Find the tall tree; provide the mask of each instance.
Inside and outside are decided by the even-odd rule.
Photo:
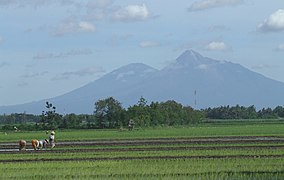
[[[136,105],[129,107],[128,110],[129,118],[130,118],[134,121],[135,125],[142,127],[145,127],[150,126],[151,122],[150,108],[149,107],[145,98],[143,97],[141,97]]]
[[[123,108],[120,102],[111,97],[105,99],[97,101],[95,104],[95,108],[94,112],[96,119],[96,124],[97,124],[99,128],[115,128],[120,126],[123,122],[122,116],[123,114]]]
[[[55,129],[59,127],[62,122],[62,115],[56,113],[56,108],[52,103],[46,102],[46,105],[47,111],[42,111],[41,120],[41,127],[44,129]]]

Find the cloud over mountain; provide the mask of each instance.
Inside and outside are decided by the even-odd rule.
[[[284,44],[279,44],[277,48],[275,49],[278,51],[284,51]]]
[[[145,4],[141,4],[143,5],[129,5],[125,7],[119,9],[113,13],[113,19],[119,21],[143,21],[151,18],[152,17],[151,13],[148,8]]]
[[[34,54],[33,59],[39,60],[48,59],[65,58],[75,56],[84,55],[88,55],[93,54],[93,51],[90,49],[73,49],[67,52],[57,53],[42,52],[38,52],[35,56]]]
[[[142,48],[147,48],[159,46],[159,43],[154,41],[143,41],[138,45]]]
[[[82,69],[75,71],[67,71],[57,75],[53,78],[51,79],[54,80],[65,80],[75,76],[77,77],[90,76],[96,74],[104,73],[106,71],[100,67],[89,67],[87,68]]]
[[[74,5],[75,3],[75,1],[71,0],[24,0],[1,0],[0,3],[0,8],[3,7],[14,7],[19,8],[28,7],[37,8],[54,4],[65,5],[63,6],[70,5]]]
[[[50,32],[51,36],[58,37],[65,36],[63,35],[74,33],[92,32],[93,32],[96,30],[96,26],[91,22],[84,21],[80,20],[76,20],[78,19],[74,17],[69,17],[62,21],[61,23],[54,27],[52,31]]]
[[[239,5],[245,2],[242,0],[201,0],[199,1],[195,1],[188,9],[188,11],[199,11],[208,9],[221,7],[228,6],[234,6]]]
[[[284,31],[284,9],[280,9],[278,10],[272,14],[261,23],[258,25],[258,29],[259,31],[264,33],[273,32],[277,32]]]
[[[207,50],[212,51],[226,51],[231,49],[232,48],[225,43],[226,42],[218,41],[213,41],[209,43],[205,46],[206,51]]]
[[[38,72],[34,73],[36,72],[30,72],[23,75],[20,77],[27,78],[35,78],[43,76],[49,73],[47,72],[49,71],[45,71],[44,72],[40,72],[40,73]]]

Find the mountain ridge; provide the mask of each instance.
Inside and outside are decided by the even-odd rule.
[[[132,63],[114,70],[98,79],[63,95],[35,102],[12,106],[4,106],[0,107],[0,114],[7,113],[24,112],[38,114],[44,109],[45,101],[51,101],[57,108],[58,112],[63,113],[75,113],[79,114],[84,113],[91,114],[94,109],[94,104],[97,100],[109,97],[113,97],[119,101],[125,107],[136,104],[142,95],[147,101],[159,101],[174,100],[185,105],[189,105],[195,108],[201,108],[214,107],[224,105],[235,105],[237,104],[247,106],[254,105],[258,108],[275,106],[284,104],[280,98],[284,89],[284,83],[268,78],[258,73],[251,71],[239,64],[233,63],[226,61],[220,61],[206,57],[192,50],[188,50],[183,53],[172,63],[160,70],[158,70],[142,63]]]

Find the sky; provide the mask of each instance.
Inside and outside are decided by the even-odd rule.
[[[182,0],[175,1],[171,0],[0,0],[0,105],[9,105],[20,104],[55,97],[71,91],[93,81],[114,70],[130,63],[144,63],[157,69],[161,69],[172,62],[186,50],[191,49],[196,51],[205,56],[215,59],[228,61],[240,64],[249,69],[272,79],[284,82],[284,2],[280,0]]]

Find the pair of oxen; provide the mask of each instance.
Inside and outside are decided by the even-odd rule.
[[[49,145],[49,141],[46,139],[42,140],[38,140],[34,139],[31,142],[32,146],[34,150],[46,149],[47,145],[48,143]],[[19,150],[26,150],[26,144],[27,144],[25,140],[20,140],[19,143]]]
[[[33,139],[31,142],[32,146],[34,150],[46,149],[48,144],[50,144],[50,145],[52,149],[55,145],[55,132],[53,131],[51,131],[51,133],[49,137],[49,140],[46,139],[42,140]],[[25,140],[20,140],[19,143],[19,150],[26,150],[26,144],[27,144]]]

